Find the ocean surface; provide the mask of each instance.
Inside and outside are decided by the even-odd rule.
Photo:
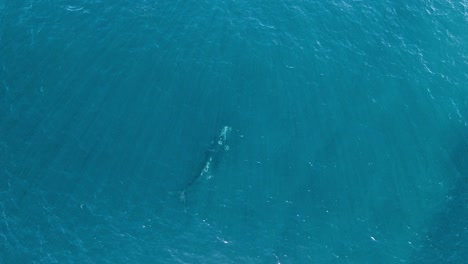
[[[447,0],[197,0],[0,0],[0,263],[100,263],[273,263],[465,263],[468,258],[468,2]]]

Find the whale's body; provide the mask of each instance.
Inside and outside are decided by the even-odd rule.
[[[204,179],[209,179],[213,177],[213,174],[221,159],[223,152],[229,150],[229,147],[226,143],[232,128],[228,126],[224,126],[217,137],[212,141],[209,148],[205,152],[205,157],[201,169],[197,171],[197,173],[185,186],[180,195],[180,200],[185,203],[186,201],[186,194],[189,189],[193,186],[200,181]]]

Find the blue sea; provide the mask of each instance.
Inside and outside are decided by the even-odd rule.
[[[248,263],[273,264],[330,263],[382,264],[391,263],[467,263],[468,255],[468,2],[464,0],[269,0],[0,0],[0,264],[93,263],[202,263],[212,264]]]

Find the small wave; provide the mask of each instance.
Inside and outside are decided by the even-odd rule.
[[[72,12],[78,12],[83,10],[84,8],[85,7],[74,6],[68,5],[70,6],[66,6],[65,9]]]

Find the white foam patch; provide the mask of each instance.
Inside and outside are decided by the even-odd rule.
[[[218,142],[219,145],[223,145],[226,141],[229,134],[231,132],[232,128],[228,126],[224,126],[222,130],[221,131]]]

